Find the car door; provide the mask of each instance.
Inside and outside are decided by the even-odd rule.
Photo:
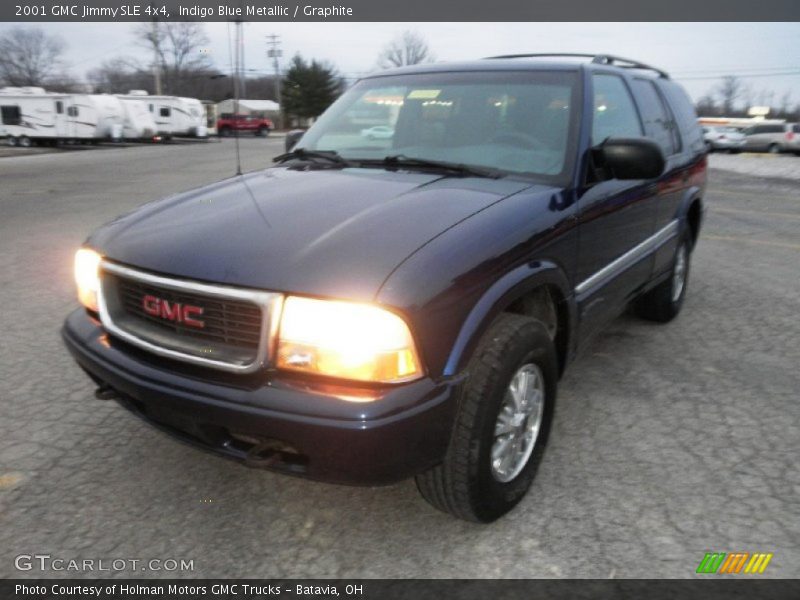
[[[649,278],[652,270],[652,256],[637,257],[635,249],[653,234],[655,227],[658,184],[654,181],[612,179],[593,184],[583,191],[578,203],[579,241],[576,294],[581,318],[581,338],[585,340],[602,324],[619,313],[626,303]],[[609,137],[643,137],[644,131],[641,119],[626,79],[614,73],[596,72],[591,75],[590,91],[592,103],[591,145],[597,146]]]
[[[644,123],[646,135],[658,144],[662,151],[666,162],[664,172],[658,181],[658,188],[655,206],[655,230],[652,235],[668,238],[667,233],[676,226],[674,222],[685,192],[690,185],[691,167],[691,152],[689,147],[684,148],[674,112],[656,79],[633,78],[633,89]],[[671,266],[676,246],[676,238],[660,245],[654,253],[654,272],[659,273]],[[716,128],[715,132],[718,137],[722,132]]]

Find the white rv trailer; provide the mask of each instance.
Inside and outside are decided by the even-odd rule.
[[[118,140],[123,137],[123,130],[125,119],[125,111],[121,100],[114,95],[104,94],[86,95],[87,101],[94,106],[97,114],[97,134],[99,138],[105,139]]]
[[[181,97],[148,95],[146,91],[140,90],[132,90],[129,94],[119,97],[125,100],[137,100],[143,103],[153,116],[158,134],[165,137],[207,137],[207,130],[205,110],[201,102],[197,99]]]
[[[30,87],[13,88],[13,87],[0,88],[0,137],[6,137],[11,145],[29,146],[36,142],[89,141],[102,139],[103,134],[98,127],[98,110],[94,103],[87,95],[73,94],[49,93],[42,88]]]
[[[146,105],[138,99],[132,99],[126,96],[116,96],[121,104],[125,115],[123,126],[122,138],[129,140],[148,140],[153,138],[157,133],[157,127],[153,116],[149,111]]]

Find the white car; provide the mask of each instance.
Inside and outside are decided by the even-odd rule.
[[[704,126],[703,129],[705,142],[709,151],[725,150],[733,153],[741,151],[744,148],[746,139],[745,134],[735,127],[729,126]]]
[[[379,125],[380,126],[374,126],[366,129],[362,129],[360,133],[362,137],[364,137],[370,140],[381,139],[389,139],[393,137],[394,131],[392,127]]]

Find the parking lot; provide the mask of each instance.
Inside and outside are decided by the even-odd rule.
[[[92,572],[85,576],[304,577],[637,577],[691,577],[706,551],[775,553],[765,576],[792,577],[800,573],[800,470],[796,467],[800,432],[800,182],[788,178],[800,170],[800,157],[724,156],[726,170],[711,170],[707,218],[693,261],[687,301],[679,318],[665,327],[623,315],[604,331],[564,376],[550,446],[530,495],[507,517],[489,526],[470,525],[436,512],[421,499],[411,481],[384,488],[352,488],[311,482],[246,468],[177,443],[133,417],[116,404],[94,400],[94,387],[69,357],[58,336],[62,319],[76,306],[71,273],[73,252],[93,228],[148,201],[234,174],[234,142],[135,147],[0,158],[0,372],[0,577],[79,576],[75,573],[14,570],[15,555],[40,553],[64,558],[193,559],[193,572]],[[281,138],[241,139],[244,171],[265,166],[282,148]],[[786,161],[787,178],[760,178],[749,173],[748,160]]]

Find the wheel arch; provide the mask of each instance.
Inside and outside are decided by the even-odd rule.
[[[574,340],[573,334],[576,320],[576,310],[569,280],[559,266],[550,261],[535,261],[519,267],[508,273],[494,283],[475,304],[462,325],[444,368],[444,376],[453,376],[465,368],[483,335],[498,315],[504,312],[534,316],[530,311],[541,306],[538,299],[544,290],[551,300],[555,315],[555,332],[553,337],[559,361],[559,374],[563,373],[570,356]]]
[[[687,227],[692,237],[692,246],[696,245],[703,222],[705,208],[702,199],[702,190],[698,187],[691,187],[685,194],[682,200],[678,217],[681,222],[681,225]]]

